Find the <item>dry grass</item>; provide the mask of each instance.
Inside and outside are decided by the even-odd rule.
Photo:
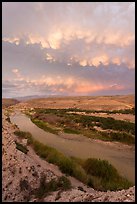
[[[92,96],[66,97],[45,98],[35,99],[29,100],[27,101],[28,107],[41,108],[54,108],[58,109],[67,108],[75,108],[91,110],[111,110],[128,109],[134,107],[135,100],[134,97],[136,96],[132,95],[125,95],[123,96]]]

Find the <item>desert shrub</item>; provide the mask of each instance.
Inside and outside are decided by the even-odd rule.
[[[94,186],[93,180],[90,175],[88,178],[87,184],[88,186],[93,188]]]
[[[126,189],[133,185],[133,183],[128,181],[127,179],[120,176],[117,171],[108,161],[104,160],[97,159],[91,158],[90,158],[86,160],[83,166],[83,167],[87,173],[87,174],[91,176],[88,179],[88,180],[87,184],[97,190],[105,191],[110,190],[115,190]]]
[[[78,164],[77,165],[76,164],[73,172],[73,176],[84,183],[87,183],[87,176],[86,172],[83,168],[83,167]]]
[[[84,164],[85,160],[84,159],[72,156],[70,158],[76,163],[80,165],[81,166]]]
[[[127,179],[120,176],[119,176],[114,179],[107,181],[102,179],[101,183],[102,189],[102,190],[107,191],[108,189],[112,191],[122,190],[123,189],[127,189],[132,186],[133,186],[133,183],[127,180]]]
[[[30,186],[27,180],[25,179],[22,180],[21,178],[20,182],[19,186],[20,184],[20,190],[22,191],[31,189],[30,188]]]
[[[129,134],[122,132],[123,133],[116,132],[112,132],[111,135],[112,140],[119,141],[130,144],[134,144],[135,142],[135,137]]]
[[[89,128],[94,126],[93,122],[99,122],[95,125],[99,126],[104,129],[109,129],[123,131],[134,135],[135,133],[135,124],[127,121],[118,120],[114,120],[116,119],[110,117],[106,118],[103,117],[93,116],[78,115],[73,118],[73,119],[76,123],[80,123],[84,128]]]
[[[70,180],[66,177],[65,176],[61,176],[60,178],[59,176],[58,183],[57,184],[58,188],[65,190],[67,190],[71,188],[72,187],[71,184]]]
[[[32,135],[28,132],[26,132],[18,130],[13,133],[21,138],[26,138],[26,139]]]
[[[132,109],[125,109],[117,110],[109,111],[109,113],[118,113],[127,114],[131,114],[135,115],[135,108],[130,108]]]
[[[118,174],[117,170],[110,164],[109,163],[108,161],[104,160],[97,159],[93,158],[90,158],[86,160],[83,166],[86,172],[91,175],[101,177],[104,179],[109,180],[117,176]]]
[[[48,148],[45,147],[44,144],[41,143],[35,140],[33,142],[33,147],[36,153],[41,157],[46,159],[48,155]]]
[[[47,146],[48,150],[48,152],[47,161],[50,162],[48,163],[59,164],[59,162],[63,156],[64,155],[56,150],[57,149],[51,148]]]
[[[31,133],[18,130],[13,132],[15,133],[14,134],[20,138],[24,138],[27,139],[27,144],[31,144],[33,141]]]
[[[45,179],[46,179],[45,175],[42,175],[40,179],[40,183],[38,188],[37,188],[35,192],[36,196],[37,197],[39,198],[43,197],[47,190],[46,186],[47,188],[46,183]]]
[[[73,134],[80,134],[80,132],[79,131],[75,129],[76,130],[68,128],[64,128],[64,132],[66,133]]]
[[[96,125],[99,126],[104,129],[110,129],[122,131],[133,134],[135,134],[135,124],[130,122],[120,120],[116,120],[110,117],[106,118],[100,117],[98,117],[95,119],[97,122],[97,118],[98,118],[99,124]]]
[[[128,133],[122,132],[101,132],[99,133],[103,136],[102,138],[103,140],[116,141],[128,144],[134,144],[135,142],[135,137],[132,135]]]
[[[68,174],[69,175],[73,175],[74,170],[75,166],[75,164],[70,158],[63,156],[65,157],[61,157],[58,165],[59,165],[60,170],[64,173]]]
[[[67,177],[63,176],[59,177],[57,180],[53,179],[49,182],[46,182],[46,176],[43,174],[40,179],[40,183],[38,188],[35,191],[35,196],[39,198],[42,198],[48,194],[48,193],[59,190],[67,190],[71,188],[71,183]]]

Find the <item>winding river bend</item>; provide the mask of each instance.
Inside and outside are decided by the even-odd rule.
[[[10,116],[11,122],[17,125],[21,131],[27,131],[31,133],[35,139],[39,141],[44,144],[46,144],[57,149],[59,151],[69,156],[73,156],[81,158],[98,158],[108,160],[118,171],[121,175],[125,177],[129,180],[135,183],[135,150],[131,148],[126,148],[124,145],[124,148],[121,148],[122,145],[113,145],[102,142],[98,142],[95,140],[90,139],[81,135],[67,134],[61,133],[63,134],[57,135],[46,132],[38,127],[24,114],[18,111],[14,113]]]

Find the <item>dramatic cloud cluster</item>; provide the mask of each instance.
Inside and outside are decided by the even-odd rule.
[[[103,3],[97,2],[25,2],[3,2],[2,21],[3,56],[3,93],[7,94],[16,95],[20,89],[20,94],[42,93],[55,94],[79,95],[101,93],[116,93],[121,90],[128,91],[134,91],[135,46],[135,4],[132,2],[105,2]]]
[[[124,63],[128,65],[128,67],[134,67],[134,42],[135,38],[134,33],[134,25],[135,21],[134,10],[134,3],[110,3],[107,2],[103,3],[85,3],[69,2],[64,3],[60,2],[55,3],[23,3],[18,2],[14,3],[3,3],[3,40],[18,45],[23,38],[26,44],[31,44],[40,43],[42,48],[51,48],[50,53],[46,53],[45,58],[48,54],[50,60],[68,61],[68,63],[78,62],[82,66],[91,65],[99,66],[100,62],[106,65],[110,63],[118,64]],[[59,56],[58,51],[64,54]]]
[[[94,74],[94,69],[83,73],[85,73],[86,74],[82,74],[82,72],[78,74],[68,75],[63,74],[53,75],[52,74],[44,75],[44,74],[39,78],[32,79],[31,77],[22,75],[19,70],[20,69],[15,68],[13,70],[12,68],[13,78],[3,80],[3,90],[5,95],[9,94],[17,96],[27,95],[31,95],[35,94],[40,95],[53,95],[98,95],[102,93],[102,92],[108,94],[116,94],[117,92],[122,94],[126,92],[124,91],[129,91],[134,90],[134,81],[130,82],[130,84],[126,83],[130,80],[134,79],[134,74],[133,70],[125,69],[125,71],[120,73],[119,72],[119,77],[114,78],[117,74],[117,70],[113,73],[113,68],[108,70],[107,72],[104,72],[103,69],[99,71],[100,73],[100,77],[98,71],[98,70]],[[123,74],[128,77],[126,77],[121,81]],[[110,79],[105,81],[105,77]],[[130,74],[130,78],[129,76],[128,74]],[[112,72],[111,74],[109,73]]]

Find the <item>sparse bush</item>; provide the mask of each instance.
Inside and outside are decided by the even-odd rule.
[[[22,180],[21,178],[20,183],[20,190],[22,191],[31,189],[30,188],[30,186],[27,180],[26,179]]]
[[[105,191],[109,189],[110,190],[117,190],[125,188],[128,188],[133,185],[132,182],[130,182],[126,179],[120,176],[117,171],[108,161],[104,160],[97,159],[93,158],[90,158],[86,160],[83,166],[83,167],[87,173],[87,174],[91,175],[88,180],[88,186],[89,184],[92,188],[93,187],[98,190],[103,190]]]
[[[67,190],[71,188],[72,187],[71,184],[70,180],[66,177],[65,176],[61,176],[60,178],[59,176],[58,183],[57,184],[59,189]]]
[[[40,183],[38,188],[36,190],[36,196],[39,198],[41,198],[46,192],[47,191],[46,187],[46,183],[45,179],[46,179],[45,175],[42,175],[40,179]]]
[[[109,117],[107,118],[103,118],[103,117],[99,119],[100,123],[100,125],[98,125],[104,129],[109,129],[122,131],[133,134],[134,136],[135,132],[135,124],[127,121],[117,120],[114,119]]]
[[[93,180],[91,177],[91,175],[88,179],[87,184],[88,186],[93,188],[94,187]]]
[[[101,135],[103,140],[114,141],[116,141],[128,144],[134,144],[135,142],[135,137],[132,135],[128,133],[122,132],[100,132]]]
[[[33,141],[31,133],[18,130],[19,131],[15,131],[14,134],[19,137],[22,138],[28,139],[27,140],[27,144],[31,144]]]
[[[81,133],[77,130],[72,129],[68,128],[64,128],[64,132],[70,134],[79,134]]]
[[[51,192],[59,190],[67,190],[71,188],[71,182],[64,176],[59,177],[57,180],[53,179],[49,182],[46,182],[46,176],[43,174],[40,179],[40,183],[38,188],[35,191],[35,196],[39,198],[43,198],[44,197]]]
[[[74,170],[75,166],[74,162],[70,159],[66,157],[62,158],[64,157],[62,157],[59,162],[59,167],[62,172],[68,174],[69,175],[73,175]]]
[[[109,163],[108,161],[104,160],[97,159],[93,158],[90,158],[86,160],[83,166],[86,172],[91,175],[101,177],[104,179],[109,180],[117,176],[118,174],[117,170],[110,164]]]
[[[85,171],[82,166],[77,163],[74,164],[76,164],[74,169],[73,173],[72,177],[73,176],[84,183],[87,183],[87,175]]]

